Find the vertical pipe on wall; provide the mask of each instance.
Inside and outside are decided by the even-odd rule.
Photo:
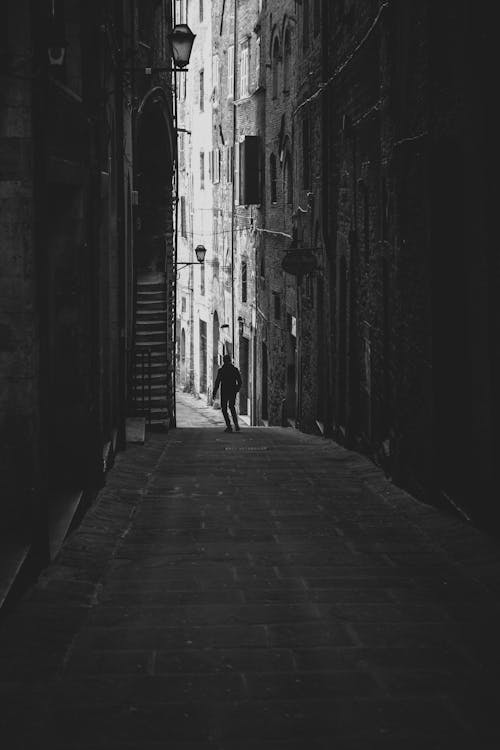
[[[235,316],[235,293],[234,289],[235,271],[234,267],[235,259],[235,200],[236,196],[235,175],[236,152],[237,146],[236,140],[237,128],[237,106],[236,102],[237,86],[237,66],[238,50],[237,43],[238,39],[237,24],[237,10],[238,0],[234,0],[234,11],[233,44],[234,49],[233,58],[233,149],[232,172],[232,194],[231,217],[231,317],[232,323],[231,327],[232,335],[233,360],[235,355],[236,345]]]
[[[175,428],[177,426],[176,421],[176,361],[177,339],[177,273],[178,251],[178,214],[179,192],[179,171],[177,142],[178,134],[178,112],[177,89],[177,71],[174,63],[172,67],[173,77],[173,112],[174,138],[175,152],[173,156],[174,160],[175,191],[174,198],[175,202],[174,233],[174,248],[173,246],[174,258],[173,265],[174,277],[173,281],[167,288],[167,294],[170,295],[173,288],[174,303],[173,318],[171,334],[171,339],[172,353],[171,357],[172,377],[171,381],[172,386],[170,426]],[[174,28],[176,19],[176,9],[175,0],[173,0],[171,6],[170,27]],[[168,273],[166,273],[167,281],[168,283]]]

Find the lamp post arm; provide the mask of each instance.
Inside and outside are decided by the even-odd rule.
[[[177,271],[187,266],[198,265],[203,265],[198,261],[195,261],[191,262],[186,262],[179,265],[177,265],[176,269]]]

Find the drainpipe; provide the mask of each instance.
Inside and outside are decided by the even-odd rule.
[[[169,282],[169,276],[168,269],[165,267],[168,295],[172,293],[172,288],[174,297],[173,306],[173,318],[172,329],[170,335],[171,340],[170,345],[172,349],[171,359],[172,375],[171,384],[172,390],[171,401],[169,405],[171,413],[170,418],[170,426],[174,428],[177,426],[176,421],[176,371],[177,323],[177,273],[178,251],[178,220],[179,186],[178,143],[178,111],[177,88],[177,72],[174,64],[172,67],[173,71],[173,116],[175,152],[174,158],[175,170],[175,215],[174,248],[173,246],[174,258],[173,267],[174,275],[173,284]],[[172,29],[175,25],[176,17],[176,4],[174,1],[171,6],[171,23]]]
[[[237,26],[237,14],[238,0],[234,0],[234,16],[233,39],[234,52],[233,57],[233,153],[232,176],[232,194],[231,217],[231,307],[233,360],[235,355],[236,345],[235,316],[235,300],[234,287],[235,271],[234,267],[235,253],[235,199],[236,195],[235,176],[236,148],[237,118],[236,103],[237,81],[237,62],[238,50],[237,43],[238,39]]]

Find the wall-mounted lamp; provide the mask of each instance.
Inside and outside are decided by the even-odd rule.
[[[187,24],[177,24],[168,36],[171,44],[173,61],[176,69],[184,69],[189,63],[190,57],[195,36]]]
[[[207,253],[206,249],[203,245],[199,245],[195,247],[195,252],[197,260],[196,262],[185,262],[177,266],[176,270],[179,270],[184,267],[192,265],[203,264],[205,259],[206,251]]]

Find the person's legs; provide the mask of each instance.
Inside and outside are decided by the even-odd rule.
[[[231,424],[228,413],[228,400],[227,396],[226,396],[221,393],[221,408],[226,424],[228,430],[232,429]]]
[[[235,428],[238,432],[239,428],[238,421],[236,412],[235,405],[236,394],[230,396],[229,402],[229,406],[233,420]]]

